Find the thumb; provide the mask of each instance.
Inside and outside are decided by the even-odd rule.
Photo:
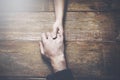
[[[40,44],[40,46],[41,54],[44,55],[44,51],[43,42],[41,40],[39,44]]]

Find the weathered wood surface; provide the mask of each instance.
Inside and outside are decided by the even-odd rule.
[[[73,30],[76,32],[71,32],[71,30],[64,32],[66,33],[65,36],[66,37],[65,40],[68,41],[90,41],[105,42],[114,42],[116,40],[117,34],[116,32],[104,31],[85,31]],[[31,32],[26,33],[28,32],[9,32],[3,33],[5,32],[0,32],[0,39],[3,40],[27,40],[36,41],[41,40],[41,33],[34,33],[36,32],[32,33],[34,32],[29,33]]]
[[[98,14],[95,12],[70,12],[68,13],[67,14],[65,26],[65,29],[66,41],[105,41],[103,42],[111,41],[115,41],[117,37],[119,34],[119,28],[117,32],[116,33],[116,29],[118,26],[114,23],[116,20],[114,18],[113,14],[116,15],[118,15],[117,17],[119,18],[119,16],[118,14],[113,13],[107,13],[103,12]],[[1,25],[0,30],[0,40],[40,40],[40,36],[41,32],[43,32],[52,31],[52,27],[54,22],[54,17],[55,17],[53,12],[40,12],[38,13],[10,13],[2,14],[0,15],[1,19],[0,21]]]
[[[9,76],[10,77],[3,76],[5,77],[0,77],[0,80],[47,80],[44,78],[38,77],[34,77],[32,76],[33,77],[29,76],[31,77],[19,76],[15,77],[11,76],[13,77]]]
[[[3,76],[39,76],[43,77],[50,73],[50,70],[41,58],[39,46],[39,42],[29,41],[0,41],[0,64],[0,75]],[[118,47],[120,47],[120,45],[116,43],[112,43],[90,42],[67,42],[66,45],[66,50],[67,58],[69,65],[73,72],[75,76],[79,77],[80,76],[91,76],[100,77],[104,77],[109,75],[109,69],[107,72],[106,68],[109,67],[111,67],[112,66],[107,64],[113,64],[117,66],[120,63],[118,62],[114,63],[108,62],[109,56],[110,56],[113,51],[114,53],[115,54],[119,54],[118,49],[119,51]],[[117,59],[117,56],[115,55],[116,56],[111,56],[112,58]],[[103,54],[105,58],[103,58]],[[111,53],[109,53],[110,51]],[[114,61],[116,61],[115,59]],[[107,63],[104,63],[105,62]]]
[[[64,27],[65,31],[66,49],[66,53],[69,66],[72,70],[73,73],[76,78],[76,80],[80,80],[81,78],[79,77],[83,77],[82,80],[120,80],[115,77],[119,77],[120,71],[119,66],[120,68],[120,61],[119,63],[120,57],[120,43],[115,41],[120,39],[120,26],[119,28],[120,22],[120,5],[119,7],[120,1],[118,0],[69,0],[67,1],[68,7],[67,14],[65,20],[65,25]],[[42,32],[52,31],[52,27],[55,20],[53,4],[53,0],[10,0],[12,1],[4,0],[0,0],[0,64],[0,80],[2,80],[2,78],[6,79],[5,77],[7,77],[7,79],[13,80],[42,80],[38,77],[44,77],[51,72],[49,68],[46,63],[42,60],[40,53],[39,44],[38,40],[40,40],[40,36]]]
[[[12,11],[16,12],[17,11],[21,12],[22,11],[38,12],[39,11],[54,11],[53,2],[53,0],[10,0],[12,1],[4,0],[0,0],[0,11],[10,12]],[[120,5],[120,1],[118,0],[66,0],[68,5],[68,11],[105,11],[116,10],[116,11],[120,10],[119,3]]]
[[[8,31],[10,29],[10,30],[17,31],[25,31],[23,30],[30,31],[38,32],[40,31],[38,30],[45,29],[44,27],[48,27],[46,29],[47,29],[51,28],[53,23],[55,20],[55,16],[53,12],[36,12],[38,13],[32,12],[17,12],[15,13],[6,13],[0,14],[0,24],[1,22],[0,27],[1,25],[0,30],[2,31],[6,31],[4,30]],[[118,22],[120,17],[119,13],[109,12],[98,12],[100,13],[94,12],[68,12],[67,15],[66,20],[65,24],[66,22],[65,28],[67,29],[72,28],[72,29],[89,30],[96,30],[111,31],[111,30],[114,31],[116,29],[114,21],[115,21],[117,18]],[[8,28],[9,28],[9,29],[5,29]],[[116,19],[114,19],[115,17]],[[36,31],[37,29],[38,31]],[[31,28],[28,28],[29,27]]]
[[[47,67],[44,66],[46,66],[42,61],[40,57],[41,56],[40,53],[39,44],[36,43],[38,42],[26,42],[28,41],[24,42],[8,41],[4,41],[0,43],[1,46],[0,47],[1,51],[0,49],[0,63],[2,63],[0,67],[1,70],[0,71],[1,72],[0,75],[3,76],[29,76],[27,75],[32,76],[36,76],[37,74],[37,76],[41,75],[41,77],[47,74],[49,71]],[[43,70],[42,68],[43,66]]]

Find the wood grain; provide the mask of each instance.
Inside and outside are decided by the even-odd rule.
[[[0,77],[1,80],[46,80],[46,78],[35,77],[31,76],[30,77],[20,76],[12,77],[14,76],[10,77],[12,76],[7,77],[9,76],[6,77],[5,75],[4,77]]]
[[[107,75],[115,76],[119,76],[120,72],[119,73],[120,69],[119,70],[120,65],[118,64],[120,64],[119,60],[120,56],[119,52],[120,54],[120,44],[118,43],[117,42],[118,47],[117,45],[113,50],[113,48],[109,50],[105,50],[102,52],[104,52],[103,56],[104,62],[105,70],[104,70],[106,75],[109,76]],[[115,50],[115,48],[116,48],[116,49]]]
[[[103,32],[97,31],[92,32],[94,31],[81,31],[75,30],[75,32],[68,31],[67,30],[65,35],[66,39],[64,40],[69,41],[95,41],[102,42],[100,41],[107,42],[112,42],[116,40],[117,33],[114,32],[102,31]],[[35,33],[31,33],[17,32],[8,32],[4,33],[0,32],[0,37],[1,35],[0,39],[3,40],[29,40],[36,41],[41,40],[41,33],[37,33],[33,32]]]
[[[39,46],[39,42],[33,41],[0,41],[0,76],[37,76],[44,77],[51,72],[50,71],[50,70],[46,63],[44,63],[44,62],[41,58]],[[67,59],[69,66],[72,70],[74,74],[74,76],[78,77],[81,76],[95,76],[97,77],[106,76],[104,75],[105,71],[105,67],[101,65],[104,65],[104,60],[106,60],[104,57],[104,59],[102,58],[103,54],[107,54],[109,55],[108,51],[113,51],[117,53],[117,50],[119,50],[119,48],[116,48],[120,46],[116,43],[104,43],[98,42],[100,43],[88,42],[67,42],[66,45],[66,49]],[[108,75],[110,74],[105,74]],[[107,64],[106,65],[107,67]]]
[[[20,12],[22,13],[16,12],[18,13],[9,13],[3,14],[1,13],[0,15],[0,19],[1,31],[5,29],[8,30],[12,30],[12,29],[16,31],[17,29],[17,31],[22,29],[22,30],[26,29],[24,30],[28,29],[28,31],[30,31],[29,29],[33,30],[33,29],[35,30],[44,29],[44,27],[49,27],[51,28],[55,20],[55,16],[53,12],[37,12],[39,13],[34,12],[28,13],[30,12]],[[114,30],[116,29],[114,21],[117,20],[119,21],[119,13],[105,12],[98,13],[94,12],[68,12],[67,14],[65,28],[76,28],[82,30],[105,30],[109,31],[110,30]],[[29,27],[31,28],[28,28]],[[7,28],[9,29],[6,29]]]
[[[39,44],[36,42],[26,42],[28,41],[24,42],[8,41],[2,41],[4,42],[0,42],[0,64],[1,62],[0,69],[0,76],[40,76],[42,77],[48,74],[49,73],[50,73],[49,69],[48,68],[43,62],[43,61],[40,56]]]
[[[117,21],[112,17],[114,17],[112,13],[101,13],[97,14],[96,12],[68,12],[67,14],[65,26],[65,30],[66,40],[69,41],[76,41],[74,40],[81,41],[101,41],[112,41],[116,40],[117,36],[119,35],[116,31],[117,27],[115,23],[113,22]],[[22,13],[10,13],[2,14],[0,15],[1,19],[0,21],[1,25],[0,30],[0,40],[40,40],[40,36],[41,32],[43,32],[52,31],[52,27],[54,22],[54,17],[55,17],[53,12],[49,12],[31,13],[26,13],[20,12]],[[119,15],[117,13],[118,17],[119,19]],[[47,16],[49,17],[46,17]]]
[[[13,0],[10,2],[6,0],[1,0],[0,3],[1,3],[0,6],[0,11],[3,12],[33,12],[48,11],[46,12],[50,11],[54,11],[54,7],[53,3],[54,5],[53,1],[55,0],[24,0],[26,1],[22,0],[21,1],[17,0]],[[68,11],[105,11],[118,10],[116,11],[120,10],[119,4],[120,2],[119,0],[67,0],[67,3],[65,4],[68,4]]]
[[[65,48],[66,56],[68,63],[68,64],[74,75],[76,80],[119,80],[120,68],[119,70],[120,64],[120,53],[120,42],[119,44],[120,38],[120,26],[119,28],[120,22],[120,5],[119,7],[120,1],[118,0],[67,0],[66,7],[67,7],[64,27],[65,33]],[[55,20],[53,1],[54,0],[10,0],[12,1],[4,0],[0,0],[0,64],[0,80],[6,79],[13,80],[41,80],[40,76],[41,77],[45,77],[52,72],[50,70],[50,65],[49,65],[42,59],[40,54],[39,43],[40,37],[42,32],[52,31],[52,27]],[[46,78],[42,79],[43,80]]]

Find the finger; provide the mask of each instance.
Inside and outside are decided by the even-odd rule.
[[[48,37],[44,34],[46,33],[42,33],[41,39],[43,43],[46,42],[47,38]]]
[[[53,27],[52,37],[55,38],[56,38],[58,29],[57,27]]]
[[[58,38],[62,37],[61,36],[58,32],[57,37]]]
[[[63,35],[63,29],[64,28],[60,27],[58,33],[62,35]]]
[[[61,38],[61,34],[58,33],[57,36],[57,40],[59,41],[63,40]]]
[[[63,39],[63,34],[57,34],[58,39],[62,41]]]
[[[41,40],[39,44],[40,44],[40,50],[42,55],[44,55],[44,51],[43,42]]]
[[[48,39],[52,39],[51,33],[49,32],[47,32],[47,35]]]

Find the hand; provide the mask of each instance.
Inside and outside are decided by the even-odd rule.
[[[56,21],[53,26],[53,30],[52,37],[55,38],[57,37],[57,33],[58,33],[62,35],[63,35],[63,26],[62,22],[58,21]]]
[[[54,71],[55,72],[66,69],[66,63],[64,55],[64,48],[63,39],[63,35],[59,34],[57,34],[57,36],[54,40],[52,37],[51,33],[46,33],[48,34],[43,33],[42,36],[42,38],[40,44],[41,54],[47,57],[50,61]]]

